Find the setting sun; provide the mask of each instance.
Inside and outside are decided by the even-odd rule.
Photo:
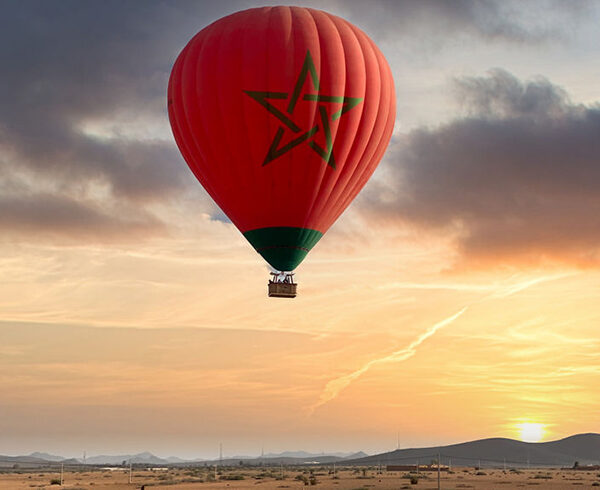
[[[517,425],[519,433],[519,439],[525,442],[540,442],[543,438],[545,431],[545,424],[537,423],[521,423]]]

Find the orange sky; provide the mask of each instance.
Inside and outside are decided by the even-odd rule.
[[[291,302],[266,298],[267,271],[231,225],[206,221],[192,235],[179,237],[176,248],[160,239],[130,248],[122,246],[56,248],[50,246],[4,247],[1,262],[2,355],[3,433],[17,448],[53,447],[76,454],[75,446],[93,452],[155,448],[160,452],[211,457],[221,441],[228,452],[256,454],[262,445],[270,451],[299,448],[310,450],[384,450],[394,448],[398,431],[403,446],[444,443],[491,436],[519,437],[519,422],[544,423],[547,440],[593,429],[597,420],[598,345],[597,328],[600,313],[594,300],[599,273],[572,269],[448,272],[449,255],[439,246],[416,242],[388,247],[385,240],[348,251],[340,261],[335,233],[322,242],[299,272],[300,296]],[[210,235],[231,245],[214,256],[215,243],[201,238]]]

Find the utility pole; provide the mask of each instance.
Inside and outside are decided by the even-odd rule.
[[[129,484],[133,483],[132,482],[132,462],[130,459],[129,464]]]
[[[506,459],[504,456],[503,460],[503,464],[504,472],[506,472]]]
[[[441,488],[441,470],[440,466],[441,462],[440,454],[438,451],[437,466],[437,486],[438,490],[442,489]]]
[[[280,476],[283,481],[283,465],[281,461],[280,463]],[[334,466],[335,468],[335,465]]]
[[[450,472],[452,468],[451,459],[451,458],[449,458],[448,468]]]
[[[222,465],[223,453],[222,443],[220,443],[219,450],[219,465]]]
[[[214,478],[216,482],[217,479],[217,464],[215,464],[214,473]]]
[[[61,463],[61,468],[60,481],[60,485],[62,486],[64,482],[64,463]]]
[[[419,475],[420,474],[419,469],[419,460],[418,458],[416,463],[417,469],[417,475]]]

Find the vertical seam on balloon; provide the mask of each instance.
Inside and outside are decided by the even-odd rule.
[[[315,210],[326,210],[330,196],[338,181],[346,165],[345,161],[343,166],[338,167],[333,175],[325,173],[323,175],[333,179],[331,187],[327,196],[322,196],[319,202],[319,207]],[[347,70],[347,60],[344,43],[338,28],[334,21],[328,16],[324,16],[327,22],[330,22],[334,29],[338,37],[344,59],[343,67],[344,75],[344,87],[343,96],[345,97],[347,90],[348,81]],[[340,127],[341,121],[337,126],[335,134],[332,139],[332,151]],[[311,211],[311,215],[314,210],[315,211],[314,207],[315,202]],[[320,189],[319,196],[321,196],[321,191]]]
[[[185,109],[188,107],[185,98],[185,91],[181,90],[181,102],[183,114],[183,120],[188,135],[192,135],[185,140],[188,141],[188,148],[191,144],[192,149],[191,156],[198,155],[201,157],[202,162],[208,161],[205,150],[198,145],[195,137],[189,117],[189,111]],[[192,59],[192,47],[195,47],[195,43],[189,45],[190,47],[183,60],[181,69],[182,73],[186,67],[191,69],[188,65],[191,63],[196,63],[200,56],[197,48]],[[205,188],[211,197],[218,205],[220,200],[220,194],[209,183]],[[208,174],[204,172],[204,169],[199,167],[194,160],[194,169],[199,173],[206,176]],[[192,86],[196,86],[196,75],[195,70],[192,70]],[[206,183],[210,182],[210,178],[206,178]],[[204,182],[200,183],[204,186]]]
[[[349,188],[354,190],[353,179],[353,174],[342,189],[339,189],[338,197],[330,207],[329,213],[327,217],[327,221],[331,225],[345,209],[345,207],[340,209],[340,202],[345,202],[348,198],[341,197],[349,195],[345,191]],[[364,157],[365,152],[369,146],[370,141],[372,136],[375,125],[376,127],[377,115],[369,129],[368,139],[359,155],[353,155],[354,167],[352,171],[353,173],[361,167],[361,163]],[[346,24],[360,48],[362,62],[365,73],[367,72],[367,65],[363,45],[349,23]],[[363,118],[365,111],[368,77],[365,77],[365,87],[364,102],[361,108],[360,119],[357,128],[357,134],[362,131]],[[352,155],[358,141],[355,135],[350,151],[349,155]],[[378,114],[380,100],[379,98],[377,110],[375,113]],[[364,165],[363,169],[368,166]]]
[[[185,95],[185,90],[183,90],[184,84],[183,86],[184,80],[183,73],[186,69],[190,69],[189,65],[192,57],[192,47],[195,44],[190,44],[188,52],[182,61],[182,65],[181,69],[182,73],[182,80],[181,103],[183,115],[183,120],[187,134],[191,135],[191,137],[186,139],[188,146],[192,148],[192,155],[200,155],[202,161],[206,161],[205,153],[197,144],[196,140],[193,136],[192,126],[189,117],[189,110],[187,110],[188,106]],[[206,175],[202,170],[198,168],[199,173]],[[193,81],[195,84],[195,72],[193,72]],[[199,58],[196,53],[193,54],[196,54],[195,59]],[[198,165],[194,165],[195,169]]]
[[[178,113],[180,117],[176,117],[174,121],[179,133],[193,134],[191,130],[191,126],[189,121],[184,98],[181,79],[183,78],[182,74],[185,66],[191,55],[191,50],[186,47],[180,55],[182,57],[175,63],[175,74],[177,78],[177,84],[179,88],[177,98],[180,99],[180,109]],[[206,187],[203,185],[212,199],[216,200],[214,196],[218,195],[209,183],[205,172],[195,162],[195,155],[199,155],[202,160],[205,160],[204,152],[200,151],[193,138],[188,138],[182,137],[177,139],[179,139],[193,165],[193,169],[188,162],[188,166],[194,175],[199,174],[205,178],[203,178],[207,183]],[[177,108],[179,104],[175,105],[175,102],[173,103]]]
[[[197,105],[198,99],[198,61],[202,59],[207,48],[207,44],[204,40],[199,48],[197,48],[194,58],[189,60],[193,65],[191,68],[191,73],[193,74],[191,86],[192,86],[194,98],[193,103]],[[204,156],[203,160],[207,163],[206,168],[215,168],[209,164],[216,159],[213,158],[214,152],[212,146],[199,144],[197,137],[191,137],[197,152],[203,155],[208,154],[208,158]],[[220,209],[224,201],[223,196],[224,198],[223,190],[218,187],[215,187],[216,197],[213,198]],[[209,133],[205,130],[205,124],[201,124],[203,139],[210,141]],[[194,135],[194,130],[187,117],[189,128],[191,134]],[[213,180],[215,173],[211,172],[211,177],[208,181]],[[205,119],[200,115],[199,119],[203,121]],[[212,28],[215,24],[211,24],[208,28]],[[189,105],[185,104],[185,108]],[[231,216],[227,216],[231,219]]]
[[[292,37],[294,41],[294,53],[295,55],[296,37],[297,31],[302,38],[303,39],[307,38],[303,31],[298,31],[297,26],[301,21],[294,22],[294,18],[298,19],[298,11],[305,12],[311,10],[306,8],[293,7],[289,7],[292,21]],[[306,183],[309,182],[310,176],[310,165],[302,165],[301,169],[298,173],[298,182],[292,182],[292,185],[296,185],[302,189],[306,188]],[[292,169],[298,163],[290,151],[289,159]],[[302,217],[302,225],[299,227],[303,230],[306,228],[306,213],[304,213]],[[316,108],[312,115],[313,123],[318,113]],[[300,236],[303,240],[305,232],[302,231]],[[315,31],[318,35],[318,31],[316,25],[314,25]],[[308,41],[306,44],[306,51],[308,51]],[[322,61],[319,53],[319,63]],[[317,34],[316,38],[319,43],[319,37]],[[312,19],[312,17],[309,12],[308,17]],[[308,127],[313,127],[313,124],[309,124]],[[294,74],[296,71],[297,67],[294,67]],[[305,52],[303,56],[307,56]],[[301,181],[302,185],[299,185]]]
[[[269,93],[271,91],[270,76],[270,52],[269,45],[267,42],[267,48],[265,51],[266,60],[265,67],[266,67],[265,71],[265,85]],[[269,196],[268,203],[272,203],[276,202],[275,179],[271,179],[271,185],[269,189]],[[268,16],[267,25],[267,35],[270,31],[270,28],[272,24],[273,18],[273,7],[268,7],[268,14],[265,14]],[[270,116],[267,120],[267,133],[268,135],[272,134],[272,128],[271,130],[272,122]],[[265,169],[263,165],[263,171],[274,173],[273,168]]]
[[[331,197],[337,189],[337,185],[343,175],[345,176],[347,171],[352,171],[347,167],[348,163],[348,156],[350,156],[356,140],[356,133],[352,139],[350,150],[342,166],[339,167],[335,176],[333,176],[334,180],[326,197],[320,201],[320,205],[318,209],[322,210],[326,213],[324,218],[326,218],[325,223],[329,222],[333,223],[329,218],[331,214],[330,205],[330,199]],[[343,41],[340,31],[336,22],[328,17],[338,35],[344,58],[344,96],[346,95],[347,91],[349,77],[347,72],[348,66],[346,49],[346,45]],[[363,103],[361,106],[360,115],[357,130],[360,128],[364,111],[365,103],[363,96]],[[355,160],[354,169],[358,166],[360,159]],[[336,138],[339,128],[341,123],[339,123],[336,132]],[[365,64],[361,49],[361,54],[363,61],[363,67]],[[356,42],[360,45],[359,41]]]
[[[294,164],[293,152],[289,151],[286,160],[286,164],[290,167],[288,187],[290,190],[290,200],[292,203],[296,202],[295,182],[294,175],[294,171],[300,173]],[[293,19],[293,11],[295,7],[286,7],[289,16],[290,22],[290,28],[291,48],[290,52],[292,53],[291,59],[295,61],[295,52],[296,42],[294,34]],[[294,63],[292,60],[292,66]]]
[[[296,31],[295,24],[293,19],[297,17],[297,11],[298,7],[289,7],[292,20],[291,24],[292,28],[292,43],[293,41],[292,50],[292,59],[295,60],[296,58],[295,54],[296,46]],[[304,165],[298,172],[298,181],[302,181],[307,178],[307,169]],[[295,158],[290,151],[287,158],[289,163],[288,164],[293,168],[295,167],[294,162]],[[303,220],[299,237],[300,241],[304,240],[304,231],[305,225]],[[296,67],[294,67],[294,74],[296,71]],[[306,57],[303,57],[303,64]],[[292,187],[294,186],[294,182],[292,182]],[[298,187],[303,188],[303,185]],[[307,46],[305,50],[308,50]],[[300,179],[303,177],[305,179]]]
[[[305,239],[304,235],[307,234],[307,230],[312,228],[307,226],[314,209],[314,206],[318,199],[321,193],[322,186],[328,171],[331,171],[328,165],[324,165],[319,168],[320,181],[318,183],[318,189],[314,196],[308,212],[305,214],[302,239]],[[323,45],[321,39],[319,26],[316,20],[313,9],[307,9],[307,10],[314,24],[317,35],[316,37],[319,49],[319,67],[318,71],[319,77],[319,81],[321,81],[324,56],[323,51]],[[313,121],[309,127],[314,127],[314,120],[319,112],[317,104],[313,118]],[[318,92],[319,94],[321,90],[322,84],[320,82]]]
[[[376,61],[379,73],[379,81],[381,89],[377,103],[377,112],[378,116],[374,125],[371,131],[371,137],[373,137],[373,132],[379,121],[386,120],[382,124],[382,130],[379,136],[379,141],[375,142],[373,138],[373,145],[367,145],[360,159],[363,159],[367,149],[373,149],[371,156],[364,165],[362,171],[357,177],[352,186],[350,191],[342,202],[341,206],[336,209],[336,213],[341,213],[351,202],[350,196],[356,195],[367,182],[363,182],[365,176],[370,169],[372,163],[380,152],[380,144],[386,133],[385,129],[388,124],[388,120],[389,106],[383,106],[386,112],[385,116],[379,113],[382,107],[382,100],[385,82],[382,73],[380,58],[377,54],[377,48],[365,34],[364,40],[371,49]]]
[[[250,169],[250,185],[252,190],[256,191],[257,188],[256,183],[256,171],[254,153],[251,149],[252,147],[249,136],[247,131],[242,131],[245,139],[245,143],[244,148],[248,149],[249,159],[248,166]],[[241,82],[242,87],[247,87],[248,85],[245,80],[244,74],[247,72],[244,70],[246,55],[246,48],[248,44],[246,41],[248,30],[245,30],[242,39],[241,55],[240,64],[242,65],[241,74]],[[249,127],[248,121],[249,121],[245,100],[242,97],[241,111],[242,113],[243,125]],[[243,232],[247,230],[244,226],[244,230],[239,230]],[[253,218],[250,222],[255,221]]]
[[[317,186],[317,191],[313,194],[312,201],[308,209],[304,214],[302,229],[308,229],[308,224],[312,215],[315,204],[319,197],[326,172],[330,170],[328,165],[324,165],[323,168],[319,168],[317,176],[321,176]],[[321,77],[323,60],[322,46],[319,34],[319,28],[313,14],[313,9],[307,8],[306,10],[313,22],[317,35],[316,37],[319,48],[319,70],[318,68],[319,77]],[[318,112],[316,109],[313,117],[313,121],[310,127],[314,127],[314,119]]]
[[[225,153],[228,157],[227,161],[229,164],[226,172],[231,172],[224,188],[225,195],[227,200],[231,199],[232,192],[236,192],[235,186],[230,184],[230,182],[239,182],[239,173],[238,166],[231,163],[235,161],[230,142],[230,131],[226,124],[227,119],[224,115],[222,100],[222,90],[215,90],[215,95],[219,125],[217,126],[225,133],[224,137],[226,149]],[[225,34],[230,27],[226,24],[219,31],[217,39],[217,51],[215,71],[213,75],[218,81],[224,58],[223,51],[226,44],[222,40],[226,38]],[[239,221],[239,209],[235,208],[230,208],[229,213],[235,216],[228,216],[236,226]],[[219,182],[226,181],[221,177],[225,175],[223,165],[218,165],[220,173],[219,176]],[[225,150],[221,147],[220,151]]]

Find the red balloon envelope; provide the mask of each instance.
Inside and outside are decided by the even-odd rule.
[[[190,168],[210,195],[266,261],[279,271],[293,271],[355,197],[375,170],[390,140],[395,119],[395,92],[390,68],[380,51],[364,32],[341,18],[319,10],[297,7],[264,7],[241,11],[218,20],[199,32],[181,52],[172,70],[168,91],[169,116],[176,141]]]

